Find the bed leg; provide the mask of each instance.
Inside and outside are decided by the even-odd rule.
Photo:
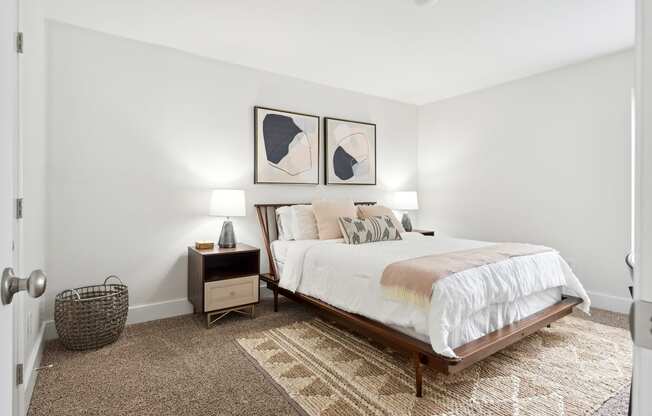
[[[274,312],[278,312],[278,290],[276,289],[273,290],[274,304]]]
[[[422,366],[420,358],[420,354],[415,353],[413,358],[414,362],[415,370],[415,393],[416,397],[422,397]]]

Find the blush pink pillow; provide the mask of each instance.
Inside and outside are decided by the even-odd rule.
[[[352,200],[317,200],[312,203],[320,240],[343,238],[340,228],[338,218],[345,217],[356,218],[356,209]]]
[[[404,228],[401,223],[396,217],[392,209],[382,205],[362,205],[358,207],[358,217],[361,219],[365,219],[370,217],[383,216],[389,216],[392,222],[397,229],[401,232],[405,232]]]

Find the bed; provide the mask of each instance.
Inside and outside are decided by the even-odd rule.
[[[256,208],[269,261],[270,272],[261,276],[274,294],[274,309],[278,310],[278,294],[312,305],[327,318],[365,336],[412,356],[415,372],[415,393],[420,398],[422,391],[422,365],[446,373],[455,373],[490,355],[570,313],[576,305],[587,311],[591,301],[571,270],[556,251],[519,258],[510,263],[512,271],[503,271],[482,266],[444,279],[434,287],[432,301],[427,309],[383,297],[379,278],[387,265],[410,258],[482,247],[492,243],[441,237],[433,238],[414,233],[404,233],[401,240],[358,245],[345,244],[340,240],[313,240],[279,241],[276,220],[276,208],[293,204],[257,204]]]

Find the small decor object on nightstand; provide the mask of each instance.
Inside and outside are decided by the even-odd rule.
[[[405,192],[396,192],[394,196],[394,202],[393,207],[394,209],[403,211],[402,224],[406,232],[412,231],[412,225],[407,210],[418,210],[418,203],[417,192],[413,191],[407,191]]]
[[[223,224],[218,244],[220,248],[232,248],[236,247],[236,240],[235,235],[230,217],[241,216],[246,216],[245,199],[244,191],[240,190],[215,190],[212,192],[209,215],[221,217],[227,217]]]
[[[196,241],[195,244],[195,248],[199,250],[206,250],[213,249],[214,247],[214,242],[212,241]]]
[[[207,326],[210,326],[231,312],[247,314],[253,319],[256,305],[259,301],[259,271],[260,252],[258,248],[238,243],[235,248],[222,248],[216,247],[209,250],[198,250],[192,246],[188,247],[188,298],[193,305],[194,313],[206,313]]]

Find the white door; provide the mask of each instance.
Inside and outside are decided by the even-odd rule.
[[[18,66],[15,40],[18,24],[18,15],[17,0],[2,0],[0,4],[0,273],[4,268],[16,265],[12,247],[14,237],[14,211],[15,151],[18,129],[17,70]],[[14,366],[15,352],[14,305],[4,305],[0,304],[0,415],[13,415],[17,404]]]
[[[635,280],[636,319],[640,326],[636,330],[637,340],[634,351],[633,410],[635,416],[652,415],[652,354],[652,350],[644,347],[652,338],[652,312],[646,310],[648,306],[652,306],[652,0],[637,0],[637,68],[636,103],[636,148],[637,152],[636,169],[636,192],[635,196],[636,216],[635,232],[636,236],[634,281]]]

